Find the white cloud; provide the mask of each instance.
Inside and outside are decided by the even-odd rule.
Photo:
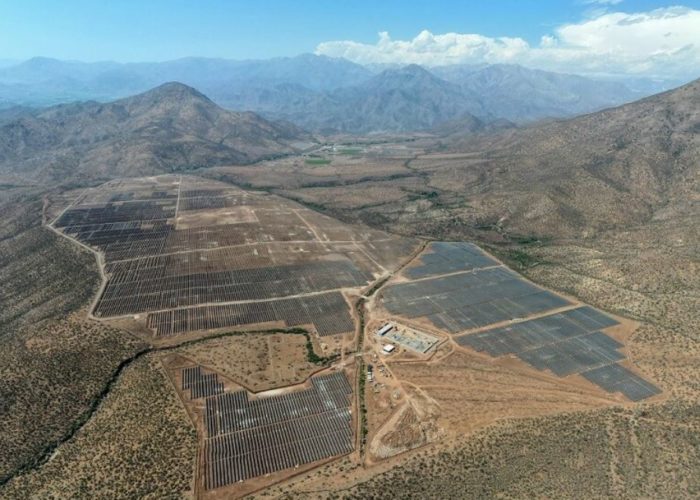
[[[436,34],[424,30],[411,40],[392,40],[387,32],[380,33],[377,44],[368,44],[351,41],[332,41],[320,43],[315,53],[344,58],[363,64],[374,63],[414,63],[430,66],[464,63],[517,63],[527,66],[557,71],[592,74],[621,74],[670,78],[694,78],[700,76],[700,11],[684,7],[670,7],[639,13],[606,12],[578,23],[559,26],[553,33],[542,36],[539,44],[534,46],[519,37],[487,37],[482,35],[454,33]]]

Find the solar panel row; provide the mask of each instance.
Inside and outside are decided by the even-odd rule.
[[[485,351],[494,356],[516,353],[537,348],[617,324],[615,320],[606,316],[590,307],[587,306],[517,323],[472,334],[457,337],[456,341],[462,345],[467,345],[479,351]],[[622,346],[611,338],[601,334],[608,339],[610,348],[614,350]]]
[[[217,459],[210,458],[206,463],[205,489],[212,489],[266,474],[348,453],[353,449],[349,410],[341,409],[318,415],[313,415],[288,422],[284,422],[268,427],[263,434],[255,430],[226,435],[207,442],[205,446],[205,454],[222,457]]]
[[[660,389],[622,366],[618,364],[613,364],[604,366],[582,373],[585,378],[609,392],[620,392],[633,401],[639,401],[650,397],[660,393]]]
[[[95,314],[104,317],[125,315],[154,310],[175,308],[209,302],[224,302],[266,299],[339,288],[363,286],[372,278],[368,273],[361,270],[348,260],[324,262],[313,262],[295,265],[196,273],[148,280],[124,281],[118,276],[110,277],[95,310]]]
[[[242,205],[243,201],[241,198],[228,196],[204,196],[200,197],[193,197],[181,199],[178,208],[179,211],[210,209],[215,209],[238,206]]]
[[[206,400],[206,415],[213,416],[209,430],[208,437],[269,425],[278,422],[349,406],[352,390],[344,374],[338,372],[333,374],[312,378],[312,388],[268,398],[249,400],[245,391],[227,393]]]
[[[355,327],[354,322],[349,312],[348,305],[340,292],[330,292],[311,296],[260,302],[222,305],[218,306],[205,306],[154,313],[149,313],[147,317],[147,326],[154,330],[158,337],[177,335],[185,332],[229,327],[233,327],[279,321],[284,321],[288,327],[313,324],[319,336],[326,336],[353,332]]]
[[[182,390],[190,389],[190,399],[198,399],[203,397],[207,397],[224,393],[224,388],[223,383],[219,381],[216,373],[205,373],[200,366],[183,368],[182,373]]]
[[[117,222],[140,220],[165,219],[175,215],[175,205],[174,200],[169,200],[166,205],[159,201],[140,201],[124,203],[111,203],[103,206],[83,207],[76,207],[67,211],[56,221],[55,226],[62,227],[89,224]]]

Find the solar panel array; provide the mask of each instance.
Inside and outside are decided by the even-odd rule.
[[[313,324],[319,336],[326,336],[353,332],[355,328],[347,303],[339,291],[300,297],[268,301],[196,307],[151,313],[147,317],[147,326],[153,329],[158,337],[170,336],[192,331],[234,327],[271,322],[283,321],[289,327]]]
[[[296,265],[246,269],[240,269],[167,277],[145,281],[138,279],[131,281],[121,281],[115,276],[109,280],[95,310],[95,315],[108,316],[117,316],[161,309],[174,308],[202,303],[260,300],[332,289],[363,286],[372,278],[367,273],[360,271],[351,261],[314,262]]]
[[[404,273],[408,277],[414,279],[486,267],[499,265],[499,263],[485,254],[474,244],[462,242],[433,242],[429,249],[429,253],[423,255],[419,265],[407,268]]]
[[[660,390],[617,363],[626,358],[619,350],[623,345],[599,330],[618,324],[616,320],[587,306],[480,332],[456,337],[456,342],[495,357],[512,354],[539,370],[548,370],[560,377],[576,374],[580,374],[609,392],[620,392],[630,399],[636,401],[658,394]]]
[[[182,373],[182,390],[190,389],[190,399],[198,399],[203,397],[207,397],[224,393],[224,384],[219,381],[217,373],[205,373],[201,366],[183,368]]]
[[[89,206],[77,207],[67,211],[56,221],[55,226],[60,227],[110,223],[139,220],[140,221],[166,219],[175,215],[175,203],[173,199],[165,201],[154,201],[150,200],[110,203],[104,206]]]
[[[184,211],[210,209],[216,209],[232,207],[241,205],[242,201],[239,197],[221,196],[213,196],[217,192],[208,195],[194,197],[182,198],[179,206],[179,210]]]
[[[456,343],[494,356],[515,355],[538,370],[548,370],[560,377],[579,374],[610,392],[620,392],[630,399],[636,401],[658,394],[660,390],[618,363],[626,358],[620,350],[623,345],[599,330],[618,324],[616,320],[587,305],[555,314],[550,311],[572,304],[568,300],[528,282],[487,255],[476,246],[467,243],[433,242],[422,257],[419,264],[405,270],[404,275],[414,281],[389,285],[383,293],[383,305],[391,313],[406,317],[428,319],[435,327],[457,335],[469,330],[489,328],[477,333],[455,336]],[[517,321],[502,327],[487,327],[507,321]],[[539,318],[521,321],[531,315],[548,314]]]
[[[353,332],[355,327],[348,304],[338,292],[347,288],[361,288],[372,282],[384,266],[393,266],[399,256],[409,255],[415,247],[415,240],[394,237],[382,232],[349,226],[270,196],[246,192],[221,183],[185,176],[171,176],[117,180],[84,192],[53,224],[67,235],[104,254],[106,283],[92,313],[97,317],[109,318],[146,313],[148,325],[159,336],[171,336],[191,331],[281,321],[290,326],[313,324],[320,336]]]
[[[498,266],[405,283],[400,283],[389,286],[383,294],[384,306],[389,312],[410,318],[425,317],[438,328],[454,333],[524,316],[568,305],[568,301],[560,296],[544,290],[520,278],[517,274],[502,266]]]
[[[353,448],[352,420],[350,410],[352,390],[345,375],[341,371],[331,374],[314,377],[310,388],[287,394],[250,400],[246,391],[237,391],[207,398],[205,413],[206,440],[204,449],[205,489],[212,489],[266,474],[351,452]]]

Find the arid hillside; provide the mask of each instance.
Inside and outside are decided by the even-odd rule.
[[[551,236],[589,234],[596,230],[645,221],[661,216],[667,217],[674,213],[687,213],[698,200],[700,141],[700,81],[696,80],[684,87],[623,106],[573,119],[520,130],[509,130],[498,135],[459,140],[448,148],[457,151],[483,152],[484,162],[478,170],[478,181],[464,184],[462,194],[471,199],[490,222],[520,232]],[[458,169],[458,161],[445,165]]]
[[[291,153],[313,141],[305,132],[290,124],[266,121],[253,113],[241,113],[224,110],[194,89],[178,83],[168,83],[142,94],[106,104],[88,102],[56,106],[35,114],[24,114],[0,126],[0,175],[54,181],[91,181],[115,177],[162,173],[218,164],[243,164],[278,155]]]

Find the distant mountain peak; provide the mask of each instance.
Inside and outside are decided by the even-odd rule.
[[[398,70],[399,71],[418,74],[432,74],[422,66],[414,63],[415,64],[410,64],[403,67]]]
[[[206,96],[194,88],[179,82],[174,82],[165,83],[143,93],[116,101],[118,103],[126,105],[129,109],[140,108],[146,108],[161,107],[174,109],[183,108],[188,105],[194,105],[212,110],[219,107]]]
[[[194,88],[185,84],[175,81],[164,83],[152,89],[141,94],[142,96],[153,95],[157,95],[177,97],[193,97],[209,101],[209,98]]]
[[[385,70],[368,81],[365,85],[372,86],[395,86],[399,87],[407,84],[414,85],[422,85],[435,86],[445,88],[450,87],[457,88],[457,86],[442,79],[436,76],[421,66],[414,64],[398,68],[393,68]]]
[[[35,56],[25,61],[25,63],[30,65],[34,64],[57,63],[62,62],[57,59],[44,56]]]
[[[384,70],[380,75],[392,76],[393,75],[402,76],[421,77],[428,78],[436,80],[442,80],[421,66],[416,64],[412,64],[398,68],[392,68]]]

